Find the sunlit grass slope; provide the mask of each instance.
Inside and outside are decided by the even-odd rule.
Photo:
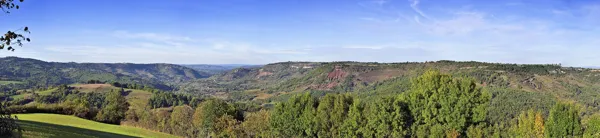
[[[123,138],[134,137],[147,137],[166,138],[177,137],[172,135],[133,127],[107,124],[101,123],[66,115],[48,114],[17,114],[19,121],[24,130],[23,135],[24,137],[59,138],[74,138],[97,137]]]

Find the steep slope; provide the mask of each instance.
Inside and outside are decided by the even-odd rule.
[[[156,88],[169,89],[170,85],[178,84],[190,80],[201,78],[205,78],[209,76],[207,73],[201,72],[182,66],[170,64],[142,64],[120,63],[71,63],[48,62],[32,59],[13,57],[7,57],[5,58],[0,58],[0,80],[7,80],[20,82],[24,85],[29,86],[46,86],[60,84],[68,84],[80,82],[84,82],[89,80],[112,81],[127,83],[135,83],[155,86]]]

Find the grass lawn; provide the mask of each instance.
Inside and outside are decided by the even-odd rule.
[[[24,128],[23,137],[60,138],[74,138],[97,137],[124,138],[139,137],[175,138],[176,136],[144,129],[126,126],[107,124],[92,121],[72,116],[64,115],[35,113],[37,114],[17,114],[19,120],[18,123]]]

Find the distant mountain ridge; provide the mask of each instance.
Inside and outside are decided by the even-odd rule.
[[[433,69],[457,76],[465,76],[475,79],[480,86],[501,91],[521,91],[539,93],[551,97],[560,97],[561,99],[577,101],[586,104],[600,102],[582,98],[596,93],[600,88],[600,70],[596,69],[572,67],[563,67],[558,64],[513,64],[491,63],[468,61],[448,61],[444,60],[432,62],[377,63],[373,62],[284,62],[268,64],[258,68],[237,68],[227,72],[206,78],[190,81],[180,85],[180,92],[204,95],[211,95],[230,99],[235,101],[240,100],[258,100],[277,101],[298,93],[306,92],[321,93],[338,93],[353,92],[366,97],[396,94],[408,89],[410,83],[410,79],[415,77],[427,70]]]
[[[582,68],[589,68],[596,69],[600,69],[600,66],[586,66]]]
[[[0,58],[0,80],[18,81],[33,86],[43,86],[84,82],[90,80],[97,80],[111,82],[135,83],[153,86],[159,88],[167,89],[173,85],[196,79],[210,77],[209,73],[199,71],[186,67],[178,65],[161,63],[153,64],[114,63],[78,63],[70,62],[66,63],[56,62],[48,62],[35,59],[14,57]]]
[[[241,64],[180,64],[183,66],[191,68],[196,70],[199,71],[208,73],[212,75],[223,73],[227,71],[229,71],[236,68],[251,68],[260,67],[263,65],[259,65]]]

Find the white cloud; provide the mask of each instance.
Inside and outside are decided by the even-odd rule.
[[[440,60],[444,59],[455,60],[469,60],[510,63],[561,63],[568,66],[596,65],[595,60],[600,60],[600,56],[589,51],[595,51],[595,47],[600,44],[600,40],[595,40],[600,34],[593,33],[593,29],[600,30],[598,26],[593,26],[594,23],[600,23],[600,18],[576,18],[572,16],[587,17],[600,17],[600,6],[589,5],[569,10],[556,10],[548,9],[547,15],[541,16],[533,16],[512,12],[496,13],[490,12],[485,9],[443,7],[429,13],[419,8],[421,0],[410,0],[408,4],[410,11],[403,13],[408,14],[412,13],[413,18],[407,22],[401,22],[389,25],[374,21],[370,23],[377,24],[379,28],[388,28],[388,32],[381,32],[389,36],[394,35],[398,41],[395,45],[389,45],[385,48],[398,47],[422,48],[424,52],[432,53],[423,58],[430,60]],[[551,17],[558,14],[569,16]],[[387,49],[384,51],[398,51],[393,49]],[[396,10],[397,13],[403,10]]]
[[[379,50],[385,48],[381,46],[364,46],[358,45],[356,46],[346,46],[342,48],[351,49],[364,49]]]
[[[428,16],[422,11],[421,10],[419,7],[420,0],[408,0],[413,3],[410,4],[410,7],[421,16],[429,20],[431,20],[433,19]]]
[[[100,45],[94,42],[82,42],[87,45],[44,45],[35,49],[23,49],[6,55],[11,56],[20,56],[34,58],[39,58],[44,60],[66,62],[114,62],[153,63],[184,63],[188,64],[199,63],[212,63],[216,64],[231,63],[237,63],[260,64],[279,61],[278,57],[282,57],[305,54],[309,53],[311,49],[297,49],[275,48],[260,47],[247,43],[213,39],[199,39],[183,36],[155,33],[134,33],[126,31],[115,31],[112,35],[99,39],[109,42],[113,42],[106,45]],[[116,38],[122,39],[118,41],[110,41]]]

